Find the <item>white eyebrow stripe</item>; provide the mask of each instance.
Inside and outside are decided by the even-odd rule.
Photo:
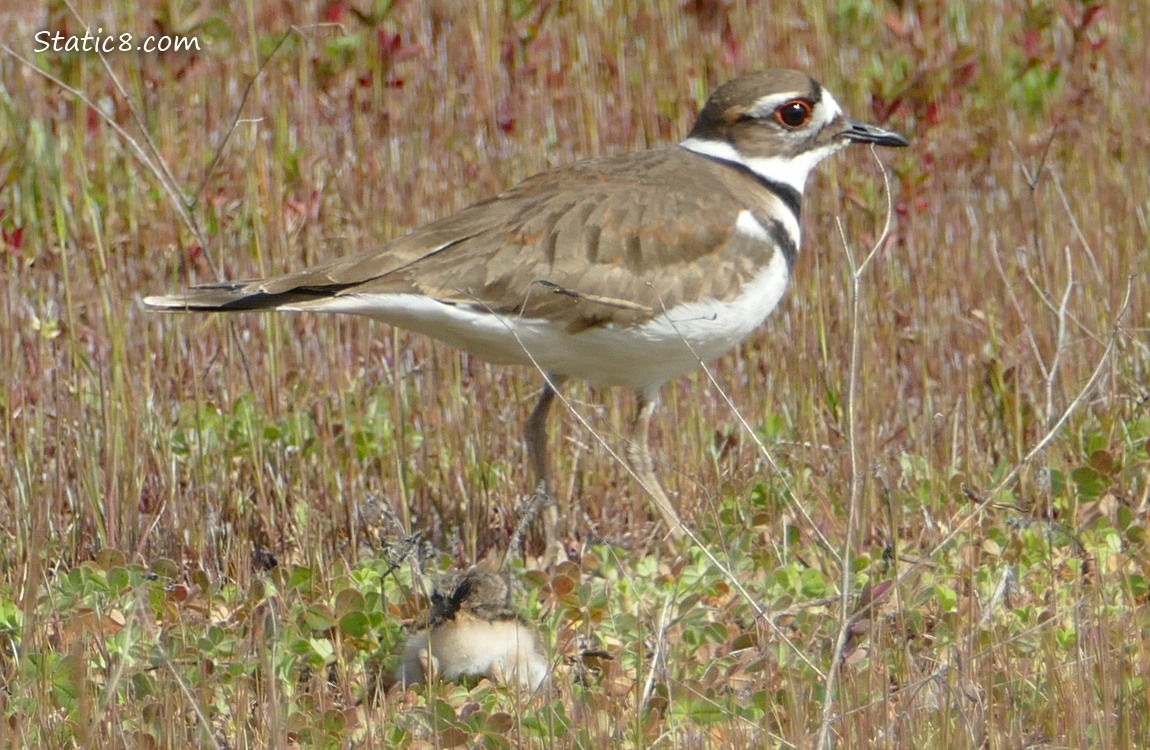
[[[815,108],[816,124],[820,129],[830,123],[843,114],[842,108],[829,92],[823,91],[821,99],[819,103]]]
[[[797,99],[805,98],[805,95],[798,92],[785,92],[777,94],[770,94],[759,98],[747,109],[746,114],[751,117],[757,118],[761,118],[773,113],[779,106],[789,101]]]

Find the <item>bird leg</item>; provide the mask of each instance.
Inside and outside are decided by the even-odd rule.
[[[549,412],[557,394],[557,389],[563,385],[565,379],[558,376],[551,376],[543,386],[542,393],[527,422],[525,434],[528,457],[532,467],[536,484],[534,495],[544,499],[543,517],[545,544],[543,559],[545,563],[557,563],[566,560],[565,548],[560,538],[560,518],[550,479],[550,462],[547,447],[547,423]]]
[[[630,437],[625,453],[628,464],[638,480],[651,497],[669,531],[672,538],[677,541],[685,537],[685,528],[674,506],[670,501],[656,475],[653,462],[649,450],[649,435],[651,418],[658,404],[658,395],[639,392],[637,412],[631,426]]]

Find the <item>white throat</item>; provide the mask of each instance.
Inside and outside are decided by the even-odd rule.
[[[690,137],[679,143],[682,147],[699,154],[744,166],[763,179],[788,186],[802,194],[809,174],[822,160],[844,147],[846,143],[834,143],[790,157],[778,156],[746,158],[729,143]]]

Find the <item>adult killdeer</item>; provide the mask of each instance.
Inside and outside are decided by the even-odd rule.
[[[548,377],[526,427],[527,452],[539,487],[550,493],[545,423],[558,388],[569,378],[635,389],[639,403],[625,456],[674,536],[683,534],[680,518],[657,480],[648,448],[649,425],[661,384],[728,351],[758,327],[779,302],[791,275],[800,243],[800,203],[807,176],[818,162],[853,142],[905,147],[908,140],[891,131],[850,120],[823,86],[800,71],[770,70],[743,75],[715,90],[686,139],[677,146],[588,160],[541,173],[494,197],[398,238],[377,250],[284,276],[195,287],[181,294],[144,299],[149,308],[200,311],[282,310],[355,313],[425,334],[491,362],[534,366]],[[544,514],[549,555],[557,542],[554,504]]]
[[[402,662],[396,673],[396,681],[406,686],[438,678],[449,682],[470,677],[486,677],[494,682],[516,682],[525,689],[537,690],[546,682],[550,667],[542,652],[535,632],[519,619],[511,607],[511,590],[506,576],[478,569],[473,569],[463,574],[446,576],[435,588],[425,623],[421,623],[406,643]]]

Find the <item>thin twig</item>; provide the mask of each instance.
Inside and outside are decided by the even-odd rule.
[[[863,479],[858,456],[857,422],[858,418],[857,391],[861,342],[860,307],[863,274],[889,235],[893,214],[893,203],[888,172],[872,145],[870,151],[882,175],[886,200],[886,217],[882,231],[861,264],[856,263],[854,252],[846,236],[841,220],[836,220],[844,251],[851,269],[850,298],[850,349],[846,399],[847,437],[849,469],[850,475],[849,482],[846,533],[842,543],[840,558],[839,624],[824,685],[824,695],[819,729],[815,745],[820,750],[827,750],[832,746],[831,727],[834,722],[837,690],[841,664],[854,619],[851,613],[853,578],[852,560],[856,519]]]
[[[1041,370],[1044,378],[1049,379],[1049,373],[1042,355],[1041,349],[1035,336],[1027,314],[1015,289],[1015,285],[1007,275],[999,249],[998,238],[996,234],[990,237],[990,255],[1003,286],[1009,302],[1016,315],[1021,323],[1035,361]]]
[[[229,141],[241,122],[254,122],[249,119],[241,119],[241,115],[256,83],[262,76],[263,72],[287,40],[294,34],[306,39],[302,32],[304,27],[291,26],[285,31],[248,81],[240,98],[239,104],[236,108],[235,116],[227,132],[221,140],[192,197],[191,207],[196,206],[209,180],[221,158],[226,145]],[[342,29],[342,25],[337,23],[321,23],[314,26],[333,26]]]
[[[3,42],[0,42],[0,49],[78,100],[92,111],[119,136],[144,167],[157,178],[161,188],[169,197],[178,215],[199,243],[206,246],[202,235],[178,191],[176,185],[167,181],[164,177],[164,170],[156,165],[143,146],[108,114],[83,92],[71,86],[49,72],[39,67]]]
[[[179,182],[164,159],[159,149],[149,134],[146,126],[137,108],[131,104],[131,100],[125,87],[116,74],[102,49],[97,46],[95,51],[111,82],[123,100],[128,104],[127,109],[140,134],[141,140],[150,153],[151,160],[148,164],[149,168],[155,170],[158,180],[163,184],[171,187],[169,194],[174,200],[179,188]],[[198,242],[205,247],[204,238],[192,212],[194,202],[186,204],[186,195],[180,203],[187,209],[186,220],[189,224],[189,229]],[[64,0],[71,15],[84,27],[86,35],[91,33],[91,27],[78,11],[70,0]]]
[[[838,552],[814,520],[806,506],[800,503],[782,469],[766,445],[738,408],[734,402],[719,383],[710,369],[700,360],[702,372],[738,422],[745,434],[749,435],[760,455],[766,462],[781,483],[784,496],[792,510],[803,519],[810,533],[821,546],[831,555],[837,559]],[[690,346],[684,339],[684,343]]]
[[[1080,227],[1057,174],[1051,169],[1051,180],[1063,206],[1065,215],[1069,221],[1075,236],[1081,244],[1089,261],[1099,284],[1105,284],[1105,278],[1098,264],[1095,254]]]
[[[667,634],[671,620],[671,610],[674,603],[674,597],[669,592],[664,598],[654,637],[654,648],[649,669],[639,704],[639,712],[645,712],[654,691],[657,673],[662,669],[662,662],[665,657]]]
[[[1066,333],[1066,324],[1069,302],[1074,285],[1074,277],[1072,259],[1069,246],[1066,246],[1064,251],[1066,256],[1067,274],[1067,280],[1056,318],[1057,322],[1057,330],[1054,351],[1046,380],[1046,406],[1045,417],[1048,424],[1054,413],[1054,387],[1060,367],[1062,351],[1065,346]]]

